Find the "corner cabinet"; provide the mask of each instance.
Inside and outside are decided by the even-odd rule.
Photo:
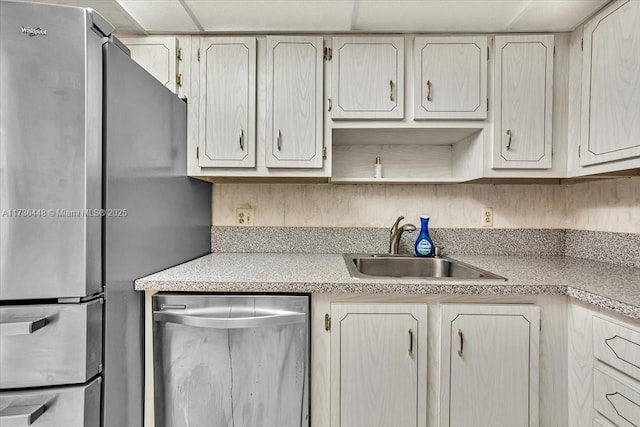
[[[548,169],[552,167],[552,124],[554,35],[535,35],[531,36],[495,36],[495,50],[494,83],[495,91],[493,168]]]
[[[343,303],[331,303],[331,426],[367,427],[376,425],[380,426],[411,427],[427,425],[427,304]]]
[[[477,305],[443,304],[441,308],[441,322],[440,407],[440,427],[495,426],[538,426],[538,376],[540,317],[540,308],[532,305]]]
[[[627,0],[614,2],[595,16],[584,26],[583,43],[582,116],[581,125],[580,165],[585,166],[632,158],[640,156],[640,88],[637,81],[640,74],[640,2]]]
[[[266,156],[265,160],[267,168],[322,168],[324,160],[323,137],[323,37],[313,37],[273,36],[266,38],[267,59],[266,146]]]
[[[333,37],[332,42],[332,103],[331,115],[332,119],[402,119],[404,115],[404,37]]]
[[[488,54],[487,37],[446,37],[416,37],[414,44],[415,88],[415,119],[485,119],[487,115],[487,58]]]
[[[198,162],[200,167],[239,167],[250,168],[255,167],[256,161],[255,149],[256,145],[256,41],[255,37],[239,38],[217,37],[200,38],[200,54],[199,69],[201,86],[200,88]]]
[[[130,50],[131,58],[139,64],[159,81],[174,93],[182,95],[183,74],[179,72],[179,63],[182,59],[182,52],[175,37],[152,37],[124,38],[118,38]]]

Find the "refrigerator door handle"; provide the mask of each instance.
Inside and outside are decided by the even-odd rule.
[[[159,322],[168,322],[183,325],[203,328],[222,329],[239,329],[265,327],[304,323],[306,320],[306,313],[278,310],[265,311],[263,315],[252,317],[207,317],[199,315],[192,315],[166,310],[164,311],[153,311],[153,320]]]
[[[36,422],[39,417],[45,412],[45,407],[44,403],[39,405],[17,406],[8,406],[0,412],[0,423],[9,422],[13,423],[10,425],[29,426]]]
[[[25,319],[21,319],[18,321],[10,321],[0,322],[0,336],[24,335],[33,333],[40,329],[44,327],[48,322],[46,317],[42,317],[40,318]]]

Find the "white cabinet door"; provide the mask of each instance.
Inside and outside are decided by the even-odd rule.
[[[540,169],[547,169],[552,167],[552,98],[554,35],[534,35],[532,36],[495,36],[495,104],[493,168]]]
[[[582,166],[631,158],[640,156],[640,2],[627,0],[615,2],[597,15],[585,25],[583,43],[583,74],[580,161]]]
[[[174,37],[157,37],[124,38],[119,38],[130,50],[132,59],[134,60],[164,85],[175,93],[179,93],[179,89],[182,84],[182,75],[178,73],[178,66],[181,56],[178,45],[178,40]]]
[[[414,105],[416,119],[485,119],[487,115],[487,37],[416,37],[414,45],[415,93]]]
[[[475,305],[443,304],[441,321],[440,416],[440,426],[455,427],[501,427],[524,426],[533,427],[538,425],[538,409],[539,307],[531,305]]]
[[[256,94],[256,39],[252,37],[238,38],[206,37],[200,39],[200,107],[199,154],[198,159],[200,167],[254,167],[256,162],[255,148],[256,144],[255,129]]]
[[[405,427],[426,425],[427,304],[353,304],[333,303],[331,310],[331,427],[356,427],[383,426]]]
[[[266,164],[267,168],[323,168],[323,122],[322,115],[323,93],[323,37],[310,37],[274,36],[267,38],[267,96],[266,117],[267,123]]]
[[[333,119],[403,119],[404,95],[404,37],[335,37],[332,41],[333,62],[332,83],[332,109],[331,114]]]

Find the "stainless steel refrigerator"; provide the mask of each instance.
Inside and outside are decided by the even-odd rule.
[[[132,288],[134,279],[210,252],[210,184],[186,177],[186,104],[130,59],[126,50],[111,34],[114,28],[96,12],[82,8],[28,3],[0,2],[0,425],[81,426],[137,427],[143,425],[143,295]]]

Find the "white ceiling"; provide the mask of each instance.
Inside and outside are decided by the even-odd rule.
[[[142,33],[153,34],[164,33],[235,32],[380,32],[555,32],[570,31],[606,4],[610,0],[21,0],[28,1],[67,4],[94,8],[115,26],[118,33]]]

